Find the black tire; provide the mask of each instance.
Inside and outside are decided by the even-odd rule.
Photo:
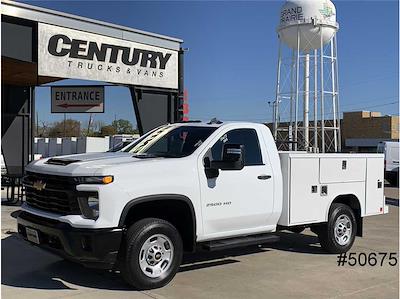
[[[121,273],[126,282],[138,290],[142,290],[158,288],[162,287],[169,283],[174,277],[178,270],[182,260],[183,248],[181,237],[176,228],[170,223],[164,220],[156,218],[145,218],[135,223],[128,229],[125,241],[123,245],[120,264]],[[140,257],[140,252],[143,245],[148,239],[155,235],[163,235],[169,238],[173,247],[173,256],[169,266],[161,276],[155,278],[149,277],[142,271],[139,261]]]
[[[347,252],[352,246],[354,242],[357,230],[357,225],[355,216],[353,211],[348,205],[335,203],[331,207],[327,224],[318,227],[317,231],[321,246],[324,250],[330,253],[340,253]],[[351,232],[347,242],[345,244],[341,244],[336,240],[335,235],[335,224],[338,218],[343,216],[346,217],[350,220],[351,224]]]
[[[387,177],[387,181],[389,182],[390,186],[394,187],[398,187],[399,186],[398,173],[399,172],[395,173],[397,172],[394,172],[390,173]]]

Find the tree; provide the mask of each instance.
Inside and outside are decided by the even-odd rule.
[[[98,132],[100,133],[102,127],[107,126],[105,122],[100,120],[97,120],[96,122],[95,120],[91,126],[91,128],[94,132]]]
[[[48,137],[77,137],[81,136],[80,126],[80,122],[75,120],[70,119],[66,119],[68,120],[53,123],[51,127],[49,127]]]
[[[133,134],[134,132],[133,126],[132,125],[130,121],[122,119],[118,119],[120,120],[115,120],[112,122],[112,126],[114,127],[117,134]]]
[[[110,125],[105,125],[107,126],[102,126],[100,130],[100,135],[103,136],[111,136],[117,134],[117,132],[114,126]]]
[[[35,137],[48,137],[49,130],[49,126],[47,122],[43,121],[42,120],[39,124],[35,123],[34,128],[35,126]]]

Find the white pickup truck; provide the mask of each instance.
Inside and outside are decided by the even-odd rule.
[[[252,123],[188,122],[167,125],[157,128],[135,141],[121,152],[73,155],[39,160],[28,165],[24,179],[26,191],[26,201],[18,218],[18,231],[26,240],[87,266],[105,268],[118,268],[127,282],[138,289],[156,288],[167,284],[179,270],[183,251],[214,250],[265,243],[278,240],[275,232],[285,229],[298,232],[308,227],[317,234],[324,249],[332,253],[345,252],[351,248],[356,236],[362,236],[362,217],[388,213],[383,193],[384,159],[383,154],[314,154],[302,152],[278,152],[271,133],[265,125]]]

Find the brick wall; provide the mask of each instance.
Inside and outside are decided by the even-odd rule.
[[[359,111],[357,112],[344,112],[343,115],[342,138],[344,140],[348,138],[374,138],[397,139],[399,138],[399,116],[383,116],[378,112]]]

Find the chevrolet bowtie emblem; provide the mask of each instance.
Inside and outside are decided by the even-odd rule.
[[[33,184],[33,188],[39,191],[40,191],[44,189],[45,189],[46,185],[46,183],[40,180],[39,181],[35,181]]]

